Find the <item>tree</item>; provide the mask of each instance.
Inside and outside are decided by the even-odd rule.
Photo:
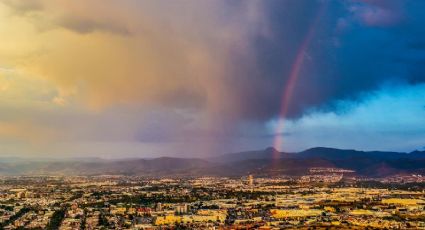
[[[58,229],[65,215],[65,209],[61,209],[54,212],[56,213],[53,214],[51,219],[49,223],[46,228],[46,229],[50,230],[54,230]]]

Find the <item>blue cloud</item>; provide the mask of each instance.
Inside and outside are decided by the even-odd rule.
[[[360,149],[369,150],[390,150],[409,151],[417,149],[423,146],[425,138],[425,84],[419,84],[417,85],[410,85],[386,86],[376,91],[364,95],[361,104],[358,101],[346,100],[339,101],[335,107],[334,111],[314,110],[299,119],[291,121],[287,121],[287,131],[293,134],[285,138],[284,145],[280,147],[287,150],[298,150],[316,146],[323,146]],[[269,123],[271,129],[275,128],[277,120],[274,120]]]

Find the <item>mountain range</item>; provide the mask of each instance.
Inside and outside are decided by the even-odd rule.
[[[290,153],[280,152],[273,148],[268,148],[264,150],[230,153],[208,158],[185,158],[163,157],[148,159],[142,159],[138,158],[109,160],[99,158],[57,159],[42,159],[0,158],[0,175],[102,175],[106,174],[115,175],[134,175],[150,177],[181,176],[240,176],[251,174],[260,176],[281,175],[302,175],[308,173],[309,169],[319,167],[348,169],[355,171],[355,176],[382,177],[395,175],[420,174],[425,174],[425,151],[416,151],[408,153],[398,152],[370,151],[345,150],[332,148],[317,147],[296,153]]]

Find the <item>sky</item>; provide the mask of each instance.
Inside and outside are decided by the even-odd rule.
[[[181,157],[203,157],[232,152],[261,149],[272,146],[282,151],[294,152],[317,146],[364,150],[412,151],[425,148],[425,17],[425,1],[413,0],[396,1],[392,0],[204,0],[153,1],[143,0],[73,0],[0,0],[0,156],[59,157],[101,157],[108,158],[174,156]]]

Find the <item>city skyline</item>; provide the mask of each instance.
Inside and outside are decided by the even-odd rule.
[[[192,0],[172,1],[96,1],[0,0],[0,31],[2,38],[0,45],[0,157],[54,157],[150,158],[163,156],[200,158],[234,152],[263,149],[270,146],[284,152],[298,152],[317,146],[370,151],[375,150],[405,152],[425,149],[425,40],[424,17],[425,2],[412,0],[402,1],[357,0],[339,1],[324,0],[286,1],[200,1]]]

